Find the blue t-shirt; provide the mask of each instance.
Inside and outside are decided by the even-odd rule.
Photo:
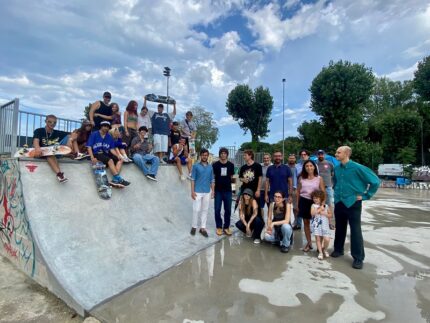
[[[282,164],[280,165],[271,165],[267,170],[266,177],[269,181],[270,187],[269,198],[273,198],[274,193],[277,191],[282,191],[285,193],[285,197],[288,197],[288,178],[292,176],[289,166]]]
[[[114,148],[122,149],[126,149],[127,147],[127,145],[123,142],[121,138],[116,138],[118,139],[113,139],[114,141]]]
[[[108,132],[103,139],[102,135],[101,137],[100,131],[96,131],[92,132],[87,142],[86,147],[91,147],[94,154],[95,154],[101,151],[107,153],[109,153],[110,149],[111,149],[115,148],[115,144],[113,138]]]
[[[152,127],[152,133],[154,134],[165,135],[169,135],[170,131],[170,122],[171,120],[169,114],[165,113],[160,113],[156,112],[152,115],[151,119]]]
[[[213,169],[211,165],[209,164],[205,165],[200,162],[198,163],[193,165],[192,172],[192,179],[195,183],[194,190],[197,193],[209,193],[211,188],[211,183],[215,182],[214,181]]]

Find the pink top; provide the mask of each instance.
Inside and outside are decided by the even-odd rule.
[[[300,196],[305,197],[303,198],[311,199],[311,193],[314,191],[319,189],[320,181],[320,176],[317,176],[312,179],[305,179],[301,178],[301,185]]]

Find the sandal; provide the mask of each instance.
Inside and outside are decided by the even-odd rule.
[[[323,260],[324,256],[323,258],[323,253],[321,252],[319,253],[317,258],[320,260]]]
[[[328,251],[324,250],[323,254],[324,252],[324,257],[328,258],[329,257],[331,256],[329,255]]]
[[[313,249],[311,245],[307,244],[302,250],[305,252],[307,252],[311,250],[312,249]]]

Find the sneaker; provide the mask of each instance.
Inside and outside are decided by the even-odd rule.
[[[193,237],[196,233],[196,228],[192,227],[190,233]]]
[[[180,175],[180,180],[185,181],[186,179],[185,175]]]
[[[113,183],[115,183],[120,184],[124,186],[126,186],[130,185],[130,182],[127,181],[122,178],[118,181]]]
[[[221,228],[217,228],[216,230],[216,234],[219,236],[221,236],[223,234],[223,230]]]
[[[281,246],[280,251],[283,253],[288,253],[289,251],[289,247],[283,246]]]
[[[226,228],[223,230],[225,234],[229,236],[232,235],[232,232],[230,228]]]
[[[293,230],[301,230],[301,227],[296,225],[293,227]]]
[[[156,177],[154,176],[156,175],[149,174],[145,176],[147,177],[147,178],[153,181],[157,181]]]
[[[76,160],[80,160],[85,158],[89,155],[86,154],[80,153],[78,153],[74,159]]]
[[[60,172],[56,174],[56,176],[58,180],[60,183],[64,183],[68,181],[68,178],[64,176],[64,173]]]
[[[188,174],[186,178],[189,180],[193,180],[192,176],[190,175],[192,174]]]
[[[317,257],[319,260],[323,260],[324,256],[323,258],[323,254],[324,253],[320,252]]]
[[[327,252],[329,251],[324,250],[323,253],[325,258],[329,258],[330,256],[331,255]]]
[[[254,241],[254,244],[260,244],[261,242],[261,240],[257,238],[258,239],[254,239],[253,243]]]
[[[167,162],[164,161],[164,159],[160,159],[160,164],[167,165]]]
[[[202,228],[199,230],[199,232],[200,234],[205,237],[208,238],[208,234],[206,230]]]
[[[362,269],[363,267],[363,261],[355,259],[352,264],[352,267],[355,269]]]
[[[334,251],[333,251],[330,256],[334,258],[336,258],[344,255],[344,252]]]

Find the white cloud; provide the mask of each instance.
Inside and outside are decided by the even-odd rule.
[[[386,77],[392,80],[397,81],[409,80],[413,79],[414,75],[414,73],[417,69],[418,63],[413,64],[415,65],[405,68],[401,68],[397,69],[394,71],[385,75],[385,77]]]
[[[237,124],[237,120],[236,122],[231,116],[225,116],[220,119],[215,121],[216,125],[219,127],[226,126],[234,124]]]
[[[428,39],[418,45],[414,46],[408,48],[403,52],[407,58],[420,58],[426,55],[430,50],[430,39]]]
[[[31,81],[28,79],[26,75],[23,75],[16,77],[0,76],[0,83],[5,83],[14,84],[20,86],[26,86],[31,85]]]

